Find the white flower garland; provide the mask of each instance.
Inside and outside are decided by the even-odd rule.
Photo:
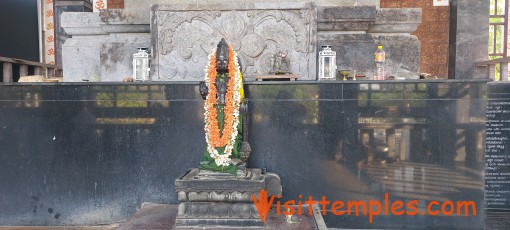
[[[238,132],[237,128],[239,124],[239,109],[241,101],[240,91],[242,84],[240,73],[240,69],[237,57],[237,53],[235,51],[233,52],[234,56],[233,59],[235,63],[234,87],[233,98],[232,102],[234,110],[233,122],[233,126],[232,133],[230,133],[230,139],[228,143],[225,147],[224,155],[219,154],[216,148],[214,148],[210,142],[210,136],[211,134],[207,124],[210,116],[210,112],[207,105],[208,101],[206,98],[204,105],[205,113],[204,113],[206,125],[205,126],[205,134],[207,145],[207,150],[212,158],[215,160],[216,165],[221,166],[228,166],[232,163],[230,158]],[[209,60],[208,65],[205,70],[205,82],[208,88],[209,86],[210,77],[217,77],[215,76],[209,76],[208,71],[210,67],[210,63],[211,59],[216,51],[216,49],[209,55],[208,60]],[[212,96],[216,97],[216,95],[207,94],[207,98]],[[226,90],[232,90],[231,88]]]

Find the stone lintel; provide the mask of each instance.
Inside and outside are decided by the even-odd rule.
[[[87,0],[54,0],[54,3],[55,7],[70,6],[83,6],[87,8],[92,9],[92,3]]]
[[[104,35],[120,33],[150,33],[150,24],[138,24],[133,22],[125,21],[117,21],[111,22],[101,17],[100,13],[84,12],[63,12],[61,18],[61,25],[67,34],[72,36],[76,35],[80,36],[89,35]]]
[[[422,13],[420,8],[386,8],[382,9],[378,9],[375,22],[372,25],[368,31],[370,33],[413,33],[417,29],[421,22],[421,17]]]
[[[318,6],[318,23],[317,27],[318,31],[367,31],[370,27],[372,23],[376,20],[376,6]]]
[[[305,8],[311,8],[315,7],[315,3],[311,2],[307,3],[285,2],[281,3],[277,3],[243,2],[237,3],[225,3],[203,4],[155,4],[151,6],[151,12],[162,11],[184,11],[188,12],[193,11],[223,11],[234,10],[238,11],[245,10],[249,11],[254,10],[272,10],[276,9],[281,10],[299,10]]]
[[[375,6],[318,6],[318,22],[327,22],[350,21],[376,21],[376,13],[377,11]]]

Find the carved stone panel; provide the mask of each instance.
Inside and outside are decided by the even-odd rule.
[[[284,52],[290,60],[290,71],[294,74],[298,74],[302,80],[316,80],[316,42],[317,12],[315,4],[266,4],[262,5],[252,4],[234,4],[224,5],[218,4],[216,5],[154,5],[151,10],[152,18],[151,27],[153,50],[152,81],[194,81],[203,79],[209,54],[214,50],[218,42],[223,38],[232,46],[239,56],[245,78],[252,79],[257,75],[267,75],[271,70],[271,56],[280,51]]]

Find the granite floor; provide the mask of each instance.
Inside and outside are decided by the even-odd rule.
[[[125,223],[121,224],[118,229],[121,230],[144,229],[172,229],[175,223],[175,217],[177,214],[177,205],[157,204],[148,204],[143,206],[141,210],[131,219]],[[295,221],[295,223],[290,224],[285,221],[283,216],[278,216],[273,212],[268,217],[264,229],[268,229],[297,230],[314,229],[313,224],[313,219],[308,216],[302,216],[301,219]],[[244,228],[227,228],[230,229],[246,229]],[[214,228],[217,230],[224,229],[222,228]]]
[[[159,204],[146,204],[143,208],[128,221],[124,223],[101,226],[32,226],[0,226],[0,230],[114,230],[131,230],[148,229],[153,230],[162,229],[172,229],[177,211],[177,205]],[[282,217],[277,216],[273,213],[269,218],[264,229],[277,229],[288,230],[315,229],[312,225],[312,219],[307,216],[302,217],[301,219],[292,224],[286,223]],[[502,230],[507,229],[510,224],[510,212],[487,212],[487,215],[485,223],[485,229],[490,230]],[[241,228],[229,228],[229,230],[236,229],[243,229]],[[222,228],[218,228],[214,230],[219,230]]]
[[[144,205],[131,219],[126,222],[122,223],[104,226],[76,226],[72,227],[68,226],[49,226],[0,226],[0,230],[114,230],[142,230],[140,229],[154,230],[173,229],[177,212],[177,205],[161,204],[154,204],[150,203]],[[294,221],[294,223],[288,223],[285,221],[283,216],[278,216],[274,213],[269,215],[264,228],[268,230],[301,230],[316,229],[313,226],[313,219],[305,215]],[[247,229],[245,228],[228,228],[229,230],[238,229]],[[214,230],[220,230],[225,228],[214,228]],[[200,230],[204,228],[196,228]]]

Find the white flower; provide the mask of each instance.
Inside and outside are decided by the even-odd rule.
[[[240,78],[240,69],[239,64],[237,58],[237,54],[234,50],[234,54],[233,61],[234,59],[236,73],[234,75],[234,85],[233,106],[234,110],[233,119],[233,126],[232,133],[230,133],[230,139],[225,147],[224,155],[219,155],[217,149],[213,147],[209,140],[210,136],[210,131],[207,125],[208,120],[210,115],[210,111],[208,111],[207,100],[204,104],[205,113],[204,114],[206,124],[204,128],[207,146],[207,150],[211,157],[215,159],[215,163],[219,166],[227,166],[231,164],[231,160],[230,158],[237,135],[238,131],[237,127],[239,124],[239,109],[241,101],[241,97],[239,91],[242,86]],[[208,64],[207,68],[205,68],[205,76],[204,78],[207,86],[209,87],[210,76],[208,76],[208,70],[212,67]],[[216,52],[215,48],[212,53],[208,55],[209,59],[209,63]],[[217,96],[215,95],[209,95],[207,96]]]

